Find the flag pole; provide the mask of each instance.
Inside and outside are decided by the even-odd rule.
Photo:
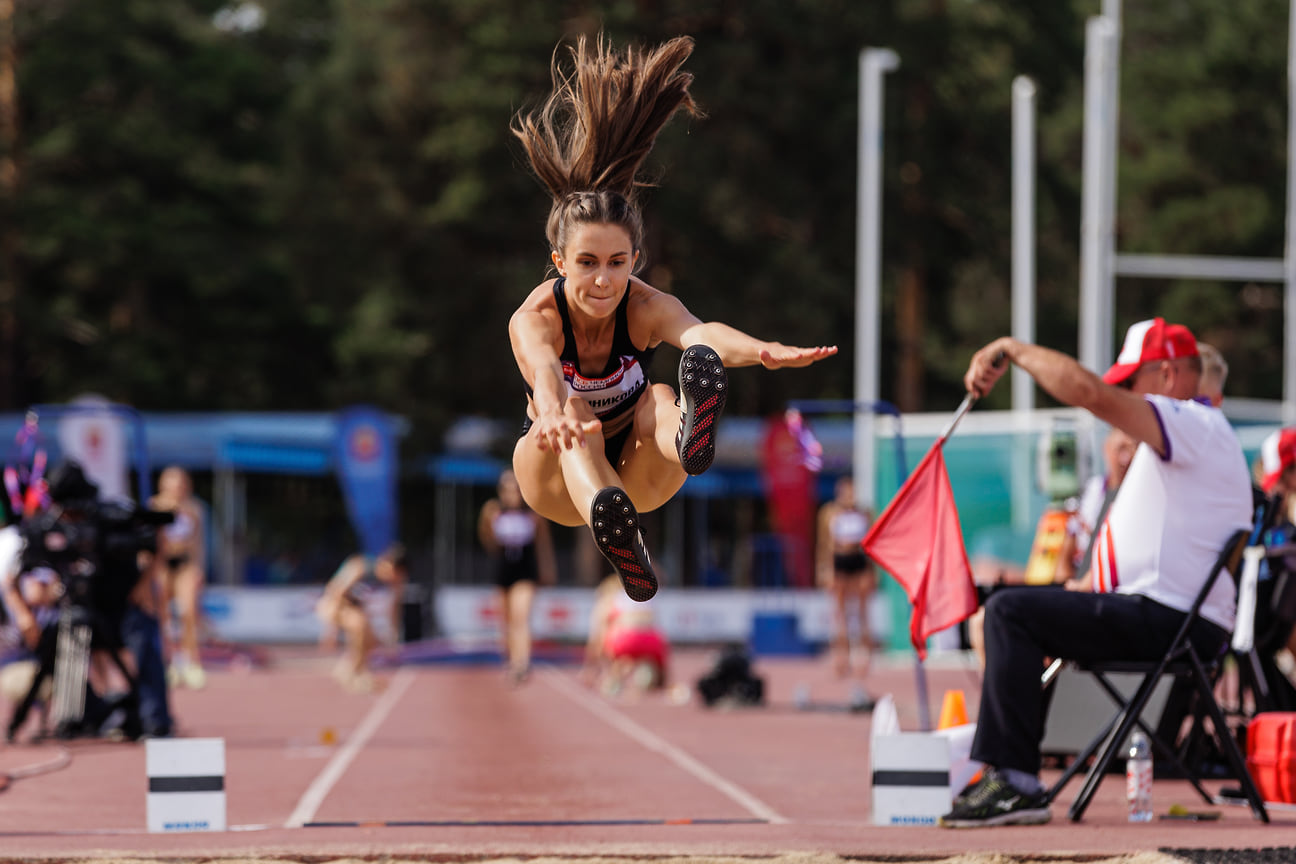
[[[928,732],[932,730],[928,690],[925,672],[924,662],[920,657],[915,657],[915,684],[919,718],[919,731]]]
[[[949,423],[938,439],[938,443],[943,443],[952,433],[960,421],[968,412],[977,400],[977,396],[971,392],[968,392]],[[993,361],[993,366],[1001,369],[1006,359],[1005,352],[999,351]]]
[[[951,435],[955,428],[961,420],[969,411],[977,399],[970,391],[965,397],[951,420],[939,437],[938,442],[942,443]]]
[[[916,659],[915,672],[915,684],[918,707],[920,731],[926,732],[931,730],[931,722],[929,698],[924,664],[921,659]],[[936,446],[942,446],[945,441],[953,432],[960,421],[970,410],[976,401],[977,397],[969,391],[963,400],[955,414],[937,440]],[[996,361],[996,365],[1002,362],[1002,354]]]

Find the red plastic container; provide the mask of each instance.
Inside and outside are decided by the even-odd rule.
[[[1247,766],[1264,801],[1291,803],[1296,802],[1296,712],[1263,712],[1254,716],[1248,724],[1246,734]]]

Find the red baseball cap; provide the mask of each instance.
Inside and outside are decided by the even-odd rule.
[[[1273,433],[1264,440],[1261,446],[1261,465],[1263,474],[1261,484],[1264,493],[1270,493],[1286,468],[1296,462],[1296,428],[1285,428]]]
[[[1124,344],[1113,366],[1102,376],[1102,380],[1113,385],[1122,383],[1135,373],[1143,364],[1161,360],[1199,356],[1196,339],[1186,326],[1175,324],[1167,324],[1162,317],[1136,322],[1128,329]]]

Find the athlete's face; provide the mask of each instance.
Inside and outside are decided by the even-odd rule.
[[[163,496],[173,500],[178,500],[188,497],[191,490],[188,476],[183,470],[173,467],[169,467],[163,471],[159,478],[159,491]]]
[[[568,280],[566,295],[569,303],[592,317],[603,318],[613,314],[627,288],[638,253],[633,249],[629,233],[620,225],[585,223],[575,226],[566,248],[561,254],[555,250],[552,257],[558,272]]]

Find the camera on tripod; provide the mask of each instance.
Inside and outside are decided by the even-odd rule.
[[[65,462],[52,471],[48,481],[49,506],[24,518],[18,528],[24,541],[20,569],[25,572],[47,567],[57,575],[62,585],[56,620],[44,628],[36,651],[39,667],[25,699],[16,707],[7,732],[10,741],[25,720],[46,679],[53,676],[51,708],[55,736],[65,738],[99,734],[112,717],[114,725],[126,738],[137,738],[141,732],[137,676],[123,663],[121,627],[131,594],[141,577],[139,553],[156,551],[158,530],[173,519],[172,514],[137,507],[130,501],[100,500],[97,489],[76,462]],[[93,651],[104,651],[127,683],[127,692],[110,697],[96,688],[89,678],[90,657]]]
[[[59,576],[64,586],[63,604],[85,607],[117,622],[140,575],[138,557],[141,552],[156,552],[159,528],[173,520],[173,514],[138,508],[128,501],[99,500],[98,490],[74,461],[56,467],[49,480],[50,507],[23,520],[20,528],[25,544],[21,563],[24,571],[47,566]]]

